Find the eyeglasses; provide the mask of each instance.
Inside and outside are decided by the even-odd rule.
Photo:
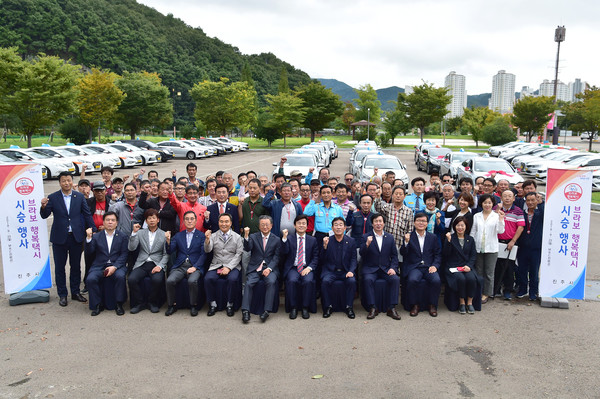
[[[447,179],[444,179],[443,181],[444,183],[448,183],[451,181]]]

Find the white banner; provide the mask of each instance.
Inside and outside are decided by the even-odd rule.
[[[548,169],[546,199],[539,287],[540,297],[547,297],[579,299],[584,299],[585,277],[587,262],[589,231],[591,212],[592,171],[580,170]]]
[[[52,284],[49,253],[48,231],[46,221],[40,217],[40,203],[44,195],[41,165],[35,164],[16,164],[14,165],[0,165],[0,237],[2,253],[5,293],[9,294],[34,290],[51,288]]]

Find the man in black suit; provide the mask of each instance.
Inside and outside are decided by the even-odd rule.
[[[224,184],[218,184],[215,189],[217,200],[218,201],[209,206],[204,214],[205,219],[204,222],[204,227],[206,230],[217,231],[219,230],[219,222],[218,224],[219,215],[223,213],[229,213],[232,217],[233,221],[232,226],[233,231],[240,232],[239,214],[237,206],[228,202],[229,196],[229,188]]]
[[[381,309],[377,309],[375,305],[375,280],[379,278],[386,280],[388,295],[387,301],[389,305],[387,311],[387,315],[396,320],[400,320],[400,317],[395,307],[398,303],[400,281],[398,269],[398,254],[394,236],[384,231],[385,220],[383,214],[374,214],[371,218],[371,223],[373,227],[373,232],[367,233],[363,236],[360,252],[363,262],[361,272],[364,285],[364,289],[365,301],[369,308],[367,319],[374,319]]]
[[[247,226],[244,230],[244,250],[249,251],[251,255],[248,266],[246,270],[247,279],[244,291],[242,306],[242,319],[243,323],[248,323],[250,319],[250,305],[252,300],[253,288],[263,278],[266,286],[265,301],[265,310],[260,316],[261,321],[265,322],[269,316],[269,312],[274,312],[273,303],[278,287],[277,283],[278,279],[278,275],[279,253],[281,249],[281,240],[271,232],[273,226],[273,222],[270,216],[264,215],[259,218],[259,231],[250,235],[250,230]]]
[[[139,207],[143,209],[154,209],[158,211],[159,223],[158,228],[165,232],[169,231],[173,237],[179,230],[177,224],[177,220],[178,216],[176,211],[171,204],[169,198],[171,184],[166,181],[164,181],[159,184],[158,191],[158,197],[154,198],[148,198],[148,194],[145,192],[141,192],[139,200]]]
[[[437,317],[437,306],[441,288],[441,283],[439,272],[441,261],[441,251],[439,240],[435,234],[426,231],[429,218],[425,212],[418,212],[415,216],[415,230],[410,234],[405,234],[405,239],[400,250],[404,260],[402,273],[406,280],[407,299],[411,307],[410,316],[417,316],[419,312],[418,295],[417,290],[419,282],[424,278],[427,283],[429,308],[429,312],[432,317]]]
[[[176,312],[175,301],[175,292],[177,284],[184,278],[187,277],[190,300],[190,313],[192,317],[197,316],[198,312],[197,304],[198,294],[198,284],[205,271],[205,267],[206,255],[204,251],[204,245],[205,237],[204,233],[196,229],[197,217],[194,211],[187,211],[183,216],[185,226],[185,230],[179,232],[171,239],[170,231],[165,233],[168,246],[168,253],[177,253],[176,258],[169,273],[166,286],[168,307],[165,316],[169,316]]]
[[[67,256],[70,264],[70,287],[72,299],[81,302],[88,302],[80,293],[81,276],[81,254],[85,237],[96,230],[87,202],[82,194],[73,190],[73,182],[72,177],[67,171],[59,174],[60,190],[51,194],[46,198],[42,198],[40,212],[41,217],[47,219],[52,213],[54,217],[51,229],[50,240],[52,244],[55,269],[55,278],[60,306],[67,306],[66,267]]]
[[[296,319],[298,306],[297,299],[297,293],[298,289],[302,289],[302,318],[307,319],[310,317],[309,308],[311,303],[314,302],[316,295],[316,283],[313,271],[316,270],[318,262],[318,246],[316,238],[306,234],[308,223],[308,216],[301,214],[296,216],[294,221],[295,233],[288,236],[287,228],[283,230],[282,248],[281,249],[282,255],[287,256],[283,268],[283,277],[285,281],[286,296],[290,305],[290,319]]]
[[[115,285],[116,307],[116,314],[120,316],[124,314],[123,304],[127,298],[126,283],[126,262],[128,254],[128,237],[123,233],[116,230],[118,222],[118,217],[116,213],[109,211],[104,214],[103,219],[104,230],[93,236],[90,230],[88,230],[86,241],[86,251],[95,256],[90,271],[86,280],[90,298],[90,307],[92,310],[91,316],[96,316],[103,310],[102,299],[102,295],[100,289],[100,280],[107,279],[113,280]]]
[[[321,281],[322,301],[324,312],[322,317],[326,318],[330,317],[333,310],[331,296],[332,284],[336,281],[343,281],[345,288],[345,311],[349,319],[354,319],[353,303],[356,290],[356,279],[355,275],[357,266],[357,253],[355,239],[344,234],[346,229],[344,217],[337,217],[332,220],[333,237],[323,237],[323,249],[320,256],[322,267]]]

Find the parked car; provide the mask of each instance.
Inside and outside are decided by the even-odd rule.
[[[324,143],[328,144],[333,155],[333,159],[336,159],[338,156],[338,148],[335,142],[331,140],[320,140],[318,141]]]
[[[174,157],[179,158],[185,158],[191,160],[198,158],[203,158],[207,156],[208,152],[206,149],[203,149],[181,141],[181,140],[170,140],[157,143],[158,146],[162,148],[166,148],[174,152]]]
[[[379,151],[374,149],[363,149],[365,150],[360,150],[356,152],[354,156],[350,161],[349,168],[349,172],[355,175],[355,176],[359,176],[360,171],[360,167],[365,156],[379,153]]]
[[[47,169],[47,179],[56,178],[61,172],[75,173],[75,167],[72,162],[40,154],[30,149],[21,149],[17,146],[12,146],[8,149],[0,150],[0,153],[15,161],[36,163],[41,165]]]
[[[419,144],[415,145],[414,159],[415,165],[418,163],[418,159],[419,155],[424,148],[424,147],[429,146],[435,146],[435,144],[431,143],[429,140],[418,143]]]
[[[582,140],[589,140],[592,133],[586,132],[582,132],[580,138]],[[593,133],[592,140],[594,140],[594,141],[598,139],[598,133]]]
[[[151,141],[147,140],[119,140],[123,143],[126,143],[137,147],[146,150],[158,152],[160,155],[160,161],[164,163],[169,160],[174,158],[173,153],[170,149],[162,148],[157,145]]]
[[[417,170],[420,171],[425,170],[428,175],[435,171],[439,171],[441,163],[446,154],[447,154],[453,151],[448,148],[443,147],[437,146],[424,146],[422,150],[419,152],[417,164]]]
[[[301,149],[296,149],[292,150],[293,155],[294,154],[313,154],[315,157],[317,161],[318,166],[321,168],[326,166],[325,162],[321,157],[322,155],[317,148],[299,148]]]
[[[76,146],[71,143],[64,146],[58,147],[77,155],[83,156],[90,159],[93,162],[101,162],[101,168],[104,167],[121,168],[121,159],[117,156],[111,153],[107,153],[89,148],[85,148],[85,149],[80,146]]]
[[[310,149],[315,150],[319,152],[319,159],[324,163],[325,167],[329,166],[331,162],[331,160],[324,147],[322,146],[318,146],[304,145],[300,148],[303,149]]]
[[[0,154],[0,165],[7,164],[20,164],[29,163],[31,162],[27,162],[19,161],[15,159],[4,154]],[[42,171],[42,179],[45,180],[48,178],[48,169],[44,166],[43,165],[41,169]]]
[[[221,155],[225,155],[227,153],[227,149],[226,146],[228,145],[218,142],[217,144],[213,141],[208,139],[202,138],[198,138],[200,139],[193,139],[196,141],[200,143],[213,150],[217,156]]]
[[[489,155],[494,157],[498,157],[502,152],[515,148],[522,145],[527,144],[527,143],[519,141],[514,141],[516,142],[511,142],[503,144],[504,145],[493,146],[489,147],[488,152]]]
[[[216,156],[217,154],[217,150],[214,146],[205,144],[205,143],[199,141],[194,139],[189,139],[191,140],[180,140],[183,141],[183,142],[202,149],[205,150],[205,155],[209,157],[212,156]]]
[[[288,177],[292,171],[297,170],[301,172],[303,176],[306,176],[311,168],[314,168],[313,175],[318,176],[319,175],[320,167],[318,166],[316,158],[314,154],[297,154],[291,153],[285,155],[286,161],[283,167],[283,173]],[[279,163],[274,161],[273,165],[275,168],[273,172],[273,176],[279,172]]]
[[[497,180],[502,179],[508,180],[511,185],[521,182],[524,180],[506,160],[488,157],[474,157],[463,162],[457,171],[457,182],[464,177],[468,177],[475,181],[479,177],[491,177]]]
[[[236,144],[240,145],[240,147],[241,151],[245,151],[249,150],[249,144],[244,142],[237,141],[230,138],[224,137],[219,137],[215,139],[222,143],[229,144]]]
[[[160,162],[160,154],[154,151],[145,150],[127,143],[116,142],[111,144],[106,144],[111,147],[115,148],[124,152],[129,152],[133,154],[138,155],[142,158],[142,165],[151,165],[157,162]]]
[[[389,171],[394,171],[396,179],[401,179],[406,187],[408,187],[409,181],[405,165],[400,162],[394,155],[386,155],[381,152],[377,154],[371,154],[364,157],[361,164],[358,175],[354,176],[363,182],[370,181],[375,174],[375,169],[378,169],[377,174],[378,176],[382,176]]]
[[[129,168],[133,167],[137,165],[142,165],[142,160],[141,156],[131,153],[122,151],[110,146],[105,145],[101,144],[88,144],[81,146],[81,148],[94,150],[108,154],[112,154],[118,156],[121,162],[120,168]]]
[[[520,169],[520,173],[524,175],[533,176],[536,174],[538,169],[547,164],[551,162],[562,162],[584,156],[587,154],[581,152],[569,150],[558,150],[544,157],[536,158],[525,161],[521,163]]]
[[[96,171],[99,172],[101,168],[101,162],[94,162],[82,156],[78,156],[70,152],[65,150],[58,147],[52,147],[48,145],[44,145],[40,147],[34,147],[30,149],[34,151],[46,156],[52,157],[66,161],[72,162],[75,168],[74,174],[80,174],[82,170],[83,165],[85,165],[86,173],[92,173]]]
[[[439,172],[440,176],[449,173],[456,182],[457,179],[457,170],[460,165],[466,160],[480,155],[476,153],[470,152],[458,151],[460,152],[453,152],[447,153],[441,163]]]
[[[587,156],[575,158],[567,162],[558,162],[554,164],[550,163],[544,165],[538,169],[535,175],[537,179],[545,183],[547,176],[547,172],[549,168],[563,168],[567,169],[572,168],[585,168],[600,169],[600,156],[593,154],[587,154]]]

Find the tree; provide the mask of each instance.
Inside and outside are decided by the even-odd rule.
[[[500,116],[496,116],[492,122],[488,124],[484,127],[482,132],[483,140],[487,143],[491,145],[499,145],[507,143],[516,140],[516,135],[515,131],[511,128],[508,122],[505,117]]]
[[[592,87],[577,95],[577,99],[582,99],[583,101],[574,102],[562,108],[565,115],[565,119],[568,121],[570,129],[577,132],[589,132],[589,146],[588,150],[592,152],[592,146],[594,137],[600,130],[600,88]]]
[[[98,128],[98,141],[100,141],[100,124],[113,120],[117,110],[125,96],[122,90],[117,87],[115,83],[119,76],[114,73],[102,71],[93,67],[91,73],[87,74],[79,81],[78,88],[79,89],[78,100],[79,115],[83,124],[87,126],[88,134],[88,140],[91,144],[92,138],[92,128]]]
[[[464,114],[462,118],[463,124],[471,134],[472,138],[475,142],[477,148],[479,143],[483,138],[483,131],[484,127],[493,121],[496,117],[500,116],[500,114],[485,107],[472,107],[465,109]]]
[[[286,146],[286,135],[295,127],[301,126],[305,116],[305,112],[303,106],[303,100],[295,95],[287,93],[282,93],[275,96],[273,95],[267,95],[266,98],[268,104],[267,111],[270,117],[268,120],[267,126],[277,129],[277,131],[283,133],[284,147]]]
[[[427,84],[425,81],[422,85],[413,87],[413,92],[406,97],[405,103],[408,119],[412,125],[420,129],[420,137],[422,143],[426,125],[427,126],[432,123],[441,121],[448,112],[446,106],[451,103],[452,97],[447,95],[448,89],[444,87],[434,88],[432,84]]]
[[[235,127],[246,128],[253,124],[256,119],[256,92],[252,86],[246,81],[235,82],[229,83],[229,79],[223,77],[217,82],[206,81],[198,83],[192,88],[191,95],[196,103],[194,114],[196,120],[202,122],[208,131],[217,131],[223,134]]]
[[[355,90],[359,98],[354,99],[358,107],[355,114],[355,120],[367,120],[377,124],[380,120],[381,116],[381,103],[378,99],[377,93],[370,84],[361,85],[358,90]]]
[[[533,136],[541,132],[552,117],[555,107],[552,97],[543,96],[537,97],[527,96],[517,102],[514,106],[512,120],[513,125],[520,128],[522,132],[525,132],[527,137],[527,141],[530,142]]]
[[[18,79],[24,68],[24,63],[20,56],[17,53],[17,47],[12,47],[10,48],[0,48],[0,114],[9,113],[10,109],[8,101],[8,96],[14,94]]]
[[[280,78],[278,88],[278,94],[289,93],[290,91],[289,83],[288,78],[288,74],[287,70],[285,66],[281,66]]]
[[[325,128],[339,116],[343,114],[344,105],[340,98],[329,89],[325,87],[320,83],[315,81],[303,86],[298,87],[297,92],[298,97],[303,100],[305,111],[305,116],[303,126],[311,130],[311,142],[315,141],[315,133]]]
[[[154,126],[165,126],[172,122],[173,110],[173,106],[170,100],[168,88],[164,86],[158,74],[145,72],[133,73],[125,72],[122,77],[118,78],[116,82],[117,87],[124,92],[125,97],[119,106],[116,115],[117,121],[130,132],[131,139],[135,139],[136,134],[138,134],[142,128],[148,128]]]
[[[246,82],[253,88],[254,88],[254,81],[252,77],[252,72],[250,66],[247,61],[245,62],[242,68],[241,73],[241,79],[239,80]]]
[[[258,115],[256,128],[254,130],[255,134],[258,139],[267,141],[269,148],[274,141],[283,137],[282,132],[275,128],[271,122],[272,116],[268,113],[263,110],[261,110]]]
[[[74,112],[77,94],[76,87],[80,75],[78,66],[69,64],[57,57],[42,54],[30,62],[24,62],[15,83],[15,91],[6,97],[10,112],[19,118],[22,125],[23,131],[27,138],[27,146],[31,147],[31,137],[42,128],[54,124],[61,118]]]
[[[75,117],[67,120],[59,127],[59,131],[62,137],[77,145],[87,144],[89,136],[88,132],[89,127],[84,124],[79,117]]]
[[[340,118],[341,125],[347,130],[348,134],[350,134],[351,126],[356,120],[356,113],[357,111],[354,105],[350,102],[346,102],[344,108],[343,112]]]
[[[456,116],[458,117],[449,118],[447,121],[447,126],[446,124],[447,131],[451,133],[455,132],[459,132],[461,129],[463,121],[461,116]]]
[[[411,130],[412,125],[407,119],[405,103],[405,93],[398,93],[398,101],[394,102],[395,106],[394,110],[387,113],[384,119],[384,128],[392,141],[392,145],[394,145],[394,141],[396,136],[401,133],[405,134]]]

